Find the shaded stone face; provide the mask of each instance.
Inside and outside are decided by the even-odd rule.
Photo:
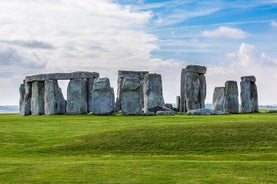
[[[114,99],[114,92],[113,88],[110,87],[110,82],[108,78],[99,78],[94,81],[93,91],[92,96],[92,106],[91,113],[94,114],[102,115],[111,114],[114,112],[114,108],[115,104]]]
[[[63,96],[61,88],[59,88],[57,80],[46,80],[45,83],[45,90],[44,94],[45,106],[45,114],[47,115],[58,114],[62,114],[66,113],[66,102]]]
[[[27,116],[27,115],[31,115],[31,106],[32,90],[32,83],[30,82],[26,82],[25,80],[24,85],[24,96],[20,106],[20,115]],[[23,95],[23,92],[21,92],[22,94],[20,95]]]
[[[116,111],[118,111],[122,110],[122,100],[123,82],[126,77],[133,77],[137,78],[140,82],[140,88],[139,92],[142,100],[142,105],[143,103],[143,82],[144,76],[149,72],[145,71],[125,71],[119,70],[121,71],[118,71],[117,91],[116,104]]]
[[[164,105],[164,102],[162,90],[162,79],[160,74],[146,74],[144,80],[144,87],[143,85],[144,91],[144,112],[146,113],[150,111],[151,112],[156,112],[163,109]]]
[[[43,82],[36,81],[32,83],[32,90],[31,107],[31,114],[34,115],[43,115],[44,113],[44,82]]]
[[[67,92],[67,103],[66,112],[69,114],[84,114],[88,112],[87,109],[87,86],[86,79],[71,79],[68,85]]]
[[[180,103],[180,107],[179,111],[181,112],[185,112],[189,110],[197,109],[206,107],[205,106],[206,90],[206,78],[205,80],[206,67],[197,65],[189,65],[184,69],[182,70],[181,77],[181,88]]]
[[[238,113],[239,108],[238,97],[238,91],[237,82],[235,81],[228,81],[225,83],[224,98],[224,112],[233,113]]]
[[[122,99],[121,101],[122,111],[124,115],[138,115],[142,113],[143,103],[142,104],[141,89],[141,84],[140,80],[136,77],[125,77],[122,84]]]
[[[225,88],[223,87],[217,87],[214,89],[213,98],[213,109],[217,111],[224,111],[224,107],[223,109],[224,103],[224,92]]]
[[[240,83],[241,91],[240,95],[241,99],[241,112],[246,113],[250,113],[257,112],[259,111],[258,104],[258,96],[257,87],[255,83],[256,80],[254,76],[245,76],[240,78],[243,80]]]

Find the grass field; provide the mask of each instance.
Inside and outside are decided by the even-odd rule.
[[[185,115],[167,116],[94,116],[89,115],[71,116],[32,116],[24,117],[16,115],[0,115],[0,183],[135,183],[139,184],[148,183],[212,183],[277,183],[277,114],[261,113],[257,114],[245,114],[218,116],[189,116]]]

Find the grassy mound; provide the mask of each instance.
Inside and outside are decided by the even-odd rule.
[[[149,117],[141,116],[92,116],[88,115],[72,116],[33,116],[23,117],[16,115],[0,115],[0,183],[133,183],[137,184],[146,183],[271,183],[277,183],[276,171],[277,167],[277,113],[270,114],[260,113],[253,114],[218,116],[189,116],[185,115]]]
[[[111,131],[71,138],[67,140],[65,144],[52,147],[49,151],[61,153],[66,155],[79,154],[87,155],[92,153],[97,154],[156,154],[160,154],[164,155],[171,154],[187,154],[194,153],[203,154],[238,153],[248,153],[255,152],[259,153],[276,151],[277,145],[277,133],[276,124],[272,123],[253,123],[243,124],[239,123],[231,124],[216,124],[208,123],[196,126],[191,124],[187,125],[175,125],[177,124],[165,125],[147,126],[132,128],[128,128],[123,130]]]

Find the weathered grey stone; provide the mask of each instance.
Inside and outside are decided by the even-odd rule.
[[[121,71],[118,71],[117,91],[116,106],[116,111],[118,111],[122,110],[122,104],[121,106],[122,96],[122,89],[124,78],[129,77],[134,77],[138,79],[139,79],[140,83],[140,92],[139,90],[141,97],[142,101],[142,105],[144,103],[143,94],[143,84],[144,76],[149,72],[145,71],[125,71],[119,70]]]
[[[157,110],[156,115],[175,115],[175,112],[173,111],[158,111]]]
[[[180,111],[180,99],[181,101],[180,96],[176,96],[176,101],[177,107],[177,111]]]
[[[96,79],[97,78],[88,78],[87,81],[87,98],[88,102],[87,100],[88,108],[88,112],[92,112],[93,104],[93,98],[92,100],[93,96],[93,89],[94,83]]]
[[[24,107],[23,106],[24,102],[25,90],[25,84],[21,84],[19,88],[20,99],[19,100],[19,111],[21,115],[21,111],[22,111]]]
[[[144,78],[144,87],[143,85],[144,91],[144,112],[152,111],[153,112],[159,111],[159,109],[163,109],[164,105],[164,102],[162,90],[162,79],[160,74],[146,74]]]
[[[224,103],[224,87],[217,87],[214,89],[213,98],[213,109],[219,111],[224,111],[224,107],[223,109]]]
[[[67,103],[66,112],[69,114],[84,114],[88,112],[87,109],[87,86],[86,79],[71,79],[68,85],[67,92]]]
[[[256,80],[255,76],[242,76],[241,79],[243,81],[254,82],[255,84]]]
[[[189,110],[187,113],[189,115],[225,115],[230,113],[214,110],[202,108],[200,109]]]
[[[181,88],[180,103],[180,107],[179,111],[182,112],[186,112],[189,110],[197,109],[206,107],[205,106],[206,90],[206,80],[204,75],[206,72],[206,68],[205,66],[193,65],[188,65],[186,68],[182,69],[181,78]]]
[[[114,92],[113,88],[110,87],[110,82],[108,78],[99,78],[94,81],[93,91],[92,96],[92,106],[91,113],[94,114],[101,115],[105,115],[112,114],[114,111],[115,102],[114,101]]]
[[[32,84],[32,92],[31,107],[31,111],[32,115],[43,115],[44,113],[44,82],[36,81],[35,80]]]
[[[121,105],[122,111],[124,115],[138,115],[142,113],[142,109],[143,107],[141,93],[140,89],[141,84],[140,80],[136,77],[125,77],[122,84],[121,101]]]
[[[166,108],[173,110],[173,105],[171,103],[167,103],[163,106]]]
[[[250,113],[257,112],[259,111],[258,104],[258,98],[257,87],[255,83],[256,80],[254,76],[245,76],[240,78],[243,80],[240,83],[241,91],[240,95],[241,99],[241,112],[244,113]]]
[[[45,103],[44,110],[45,108],[45,113],[46,115],[61,114],[65,114],[66,112],[66,102],[63,96],[61,88],[59,88],[57,80],[47,80],[44,82],[45,84],[44,99]]]
[[[185,72],[188,73],[189,72],[201,74],[205,74],[206,72],[206,67],[205,66],[195,65],[187,65],[185,69]]]
[[[78,79],[86,79],[90,78],[94,79],[99,77],[99,73],[93,72],[74,72],[70,73],[60,73],[42,74],[30,76],[27,76],[25,79],[26,82],[40,81],[51,80],[61,80]]]
[[[23,101],[22,101],[20,109],[20,115],[27,116],[27,115],[31,115],[31,106],[32,90],[32,83],[30,82],[26,82],[25,80],[24,84],[24,88],[25,88]]]
[[[225,85],[224,96],[224,112],[233,113],[238,113],[239,108],[238,97],[238,91],[237,82],[235,81],[226,81]]]

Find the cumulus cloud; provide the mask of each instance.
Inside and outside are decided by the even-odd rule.
[[[243,39],[247,37],[248,35],[248,33],[236,28],[232,28],[224,26],[221,26],[215,30],[211,30],[213,31],[206,30],[202,32],[202,36],[212,38],[224,38],[239,39]]]
[[[225,81],[230,80],[235,80],[240,82],[240,77],[243,76],[252,75],[256,76],[259,96],[259,100],[266,104],[271,104],[277,101],[277,96],[272,92],[277,90],[277,86],[273,85],[273,81],[277,81],[277,58],[271,57],[265,53],[258,51],[256,47],[253,45],[245,43],[242,43],[237,51],[230,53],[226,54],[226,58],[231,62],[225,66],[210,66],[208,71],[207,76],[209,83],[208,85],[210,93],[213,91],[213,87],[218,86],[224,86]],[[213,94],[209,94],[210,97]]]
[[[150,56],[153,50],[158,49],[156,36],[146,32],[145,27],[152,17],[151,11],[138,11],[134,10],[129,7],[120,5],[108,0],[89,0],[85,1],[65,0],[54,1],[52,0],[39,0],[35,1],[29,0],[24,1],[18,0],[0,1],[0,43],[2,46],[6,44],[5,48],[0,53],[1,70],[3,75],[2,79],[7,80],[7,74],[14,80],[19,80],[12,84],[13,91],[18,91],[19,84],[26,75],[41,73],[56,72],[65,72],[78,71],[82,70],[99,72],[102,77],[110,77],[112,86],[116,88],[117,70],[146,70],[163,74],[164,91],[171,94],[165,94],[165,96],[172,96],[174,100],[177,90],[169,90],[176,88],[179,79],[177,73],[182,68],[182,64],[178,62],[170,60],[166,61]],[[10,97],[11,104],[16,104],[18,97]],[[4,87],[7,83],[2,82],[1,86]],[[18,76],[16,79],[12,76]],[[9,73],[5,73],[8,69]]]

